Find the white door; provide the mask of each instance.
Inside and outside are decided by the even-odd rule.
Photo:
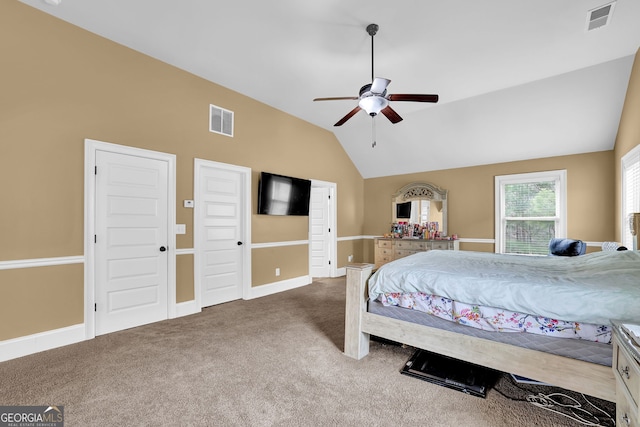
[[[98,335],[163,320],[168,318],[168,165],[166,161],[124,154],[97,150],[96,155],[96,172],[95,299],[95,331]]]
[[[250,171],[240,168],[196,159],[195,171],[197,187],[195,193],[196,219],[195,234],[196,278],[199,282],[201,307],[205,307],[242,298],[245,275],[245,257],[246,215],[249,208],[246,204],[246,185],[250,179]]]
[[[330,234],[329,207],[330,203],[329,194],[329,188],[325,187],[311,187],[310,210],[310,275],[313,277],[330,277],[331,273],[330,259]]]

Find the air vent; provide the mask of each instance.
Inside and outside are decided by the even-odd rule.
[[[615,2],[613,2],[588,11],[587,16],[587,26],[586,30],[589,31],[602,27],[608,24],[611,18],[615,4]]]
[[[233,132],[234,114],[233,112],[211,104],[210,107],[210,132],[218,133],[224,135],[228,136],[233,137]]]

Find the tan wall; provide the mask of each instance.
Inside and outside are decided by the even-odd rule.
[[[83,323],[84,315],[83,278],[84,272],[82,264],[74,264],[32,268],[5,270],[0,270],[0,340],[28,335],[52,329]]]
[[[184,254],[176,257],[176,275],[177,279],[176,288],[176,302],[179,303],[194,300],[195,296],[194,291],[194,262],[193,255],[189,254]]]
[[[85,138],[176,154],[177,160],[176,220],[187,227],[187,234],[177,236],[177,248],[193,248],[193,210],[182,207],[183,199],[193,199],[193,169],[194,157],[252,168],[252,201],[257,200],[257,172],[265,171],[337,183],[338,236],[357,236],[362,234],[363,180],[332,133],[239,94],[56,19],[17,1],[1,1],[0,6],[0,65],[2,84],[0,99],[0,232],[0,261],[84,255],[84,225],[83,174]],[[0,309],[0,340],[83,322],[83,274],[47,277],[50,267],[4,271],[0,273],[0,301],[12,309]],[[308,239],[308,218],[256,216],[254,203],[252,221],[252,242],[258,243]],[[308,261],[283,249],[263,258],[263,250],[253,250],[253,286],[274,281],[272,270],[280,266],[284,278],[290,274],[308,275]],[[193,300],[193,255],[178,255],[176,300],[180,302]],[[235,126],[233,138],[208,132],[209,103],[234,111]],[[50,294],[68,297],[69,305],[60,310],[51,309],[41,312],[33,308],[46,306]],[[47,293],[35,292],[46,284]],[[63,267],[74,272],[80,267]]]
[[[367,241],[362,239],[356,240],[347,240],[338,242],[337,253],[338,267],[344,267],[348,262],[349,256],[353,256],[352,262],[357,263],[362,262],[368,258],[364,251],[363,245]]]
[[[632,149],[640,144],[640,48],[636,54],[630,78],[622,114],[615,145],[615,156],[616,214],[615,218],[616,222],[615,232],[616,240],[619,242],[621,234],[621,214],[620,210],[621,204],[620,198],[621,190],[621,158]]]
[[[407,183],[425,181],[448,190],[448,234],[457,234],[462,238],[493,239],[495,219],[494,212],[494,176],[562,169],[567,169],[567,184],[568,236],[589,241],[608,241],[614,238],[614,196],[613,192],[614,178],[613,151],[601,152],[480,166],[369,179],[365,180],[365,212],[364,233],[368,235],[379,235],[389,231],[391,222],[391,196]],[[461,243],[461,249],[471,250],[494,251],[493,245],[470,243]]]
[[[266,248],[256,249],[252,251],[252,273],[254,277],[254,286],[267,283],[272,283],[281,280],[291,279],[309,274],[309,254],[307,245],[295,245],[270,248]],[[280,271],[280,276],[276,276],[275,272],[277,267]]]

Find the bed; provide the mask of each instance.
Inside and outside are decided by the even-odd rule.
[[[640,253],[635,251],[617,252],[597,252],[577,257],[531,257],[462,251],[429,251],[398,260],[381,267],[372,277],[373,264],[355,264],[347,266],[347,280],[345,322],[345,354],[358,360],[369,352],[369,336],[373,335],[480,365],[534,379],[611,401],[615,401],[615,382],[611,367],[612,349],[608,342],[596,342],[584,339],[573,339],[525,333],[496,332],[480,330],[415,310],[394,306],[383,306],[377,298],[380,294],[416,292],[423,278],[430,285],[424,294],[435,294],[463,302],[503,308],[528,313],[521,304],[536,295],[548,295],[538,302],[535,315],[597,325],[609,325],[612,318],[640,323]],[[371,291],[367,287],[371,278]]]

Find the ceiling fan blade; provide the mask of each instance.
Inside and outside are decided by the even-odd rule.
[[[397,123],[403,120],[402,117],[400,117],[398,113],[389,106],[388,106],[381,110],[381,113],[385,115],[393,124]]]
[[[373,81],[371,86],[370,91],[375,94],[382,94],[386,89],[388,85],[391,81],[389,79],[376,77]]]
[[[424,102],[428,102],[435,103],[439,101],[439,96],[435,94],[391,94],[386,97],[390,101],[401,101]]]
[[[352,96],[350,97],[333,97],[317,98],[313,99],[313,101],[317,101],[344,100],[357,100],[360,98]]]
[[[361,110],[361,107],[357,106],[352,110],[335,124],[333,125],[336,126],[340,126],[343,124]]]

